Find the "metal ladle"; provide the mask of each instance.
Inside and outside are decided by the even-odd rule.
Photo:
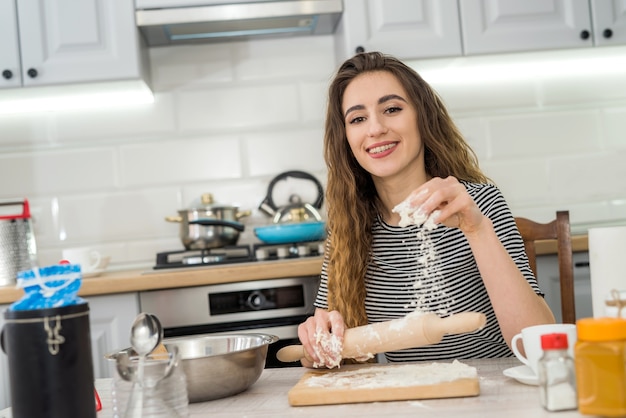
[[[125,417],[142,417],[143,391],[144,365],[147,355],[151,353],[159,344],[162,338],[163,332],[160,322],[154,315],[144,313],[140,313],[135,319],[131,327],[130,344],[139,357],[138,362],[137,374],[134,381],[133,386],[126,411]]]

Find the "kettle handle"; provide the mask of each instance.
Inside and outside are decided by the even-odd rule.
[[[324,195],[324,191],[322,185],[316,177],[306,172],[296,170],[284,172],[275,177],[270,183],[268,187],[267,194],[259,206],[259,209],[267,213],[268,215],[273,216],[278,209],[275,204],[272,197],[273,189],[276,183],[290,177],[308,180],[312,181],[317,186],[318,192],[318,196],[314,203],[312,203],[313,207],[320,209],[323,203]]]

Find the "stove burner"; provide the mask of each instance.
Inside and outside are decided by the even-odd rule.
[[[157,253],[156,264],[152,269],[180,268],[247,262],[289,259],[296,258],[318,256],[323,254],[324,246],[324,241],[305,242],[282,244],[270,244],[258,243],[251,246],[245,245],[239,245],[219,248],[199,250],[183,250]]]
[[[211,265],[233,263],[250,261],[254,261],[250,251],[250,247],[245,245],[199,250],[190,250],[174,251],[157,253],[156,264],[153,268],[157,269]]]

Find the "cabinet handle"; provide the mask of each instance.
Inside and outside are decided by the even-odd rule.
[[[587,30],[583,30],[580,34],[581,39],[586,40],[590,37],[590,32]]]
[[[27,70],[27,72],[28,76],[32,78],[36,78],[38,74],[37,70],[33,68],[31,68]]]
[[[611,29],[608,28],[603,31],[603,37],[608,39],[612,37],[613,33]]]
[[[357,46],[355,49],[355,53],[361,53],[365,52],[365,48],[362,46]]]
[[[579,261],[581,262],[576,262],[574,265],[574,267],[578,268],[585,267],[590,267],[590,265],[589,261]]]
[[[2,73],[3,78],[5,78],[7,80],[11,79],[13,76],[13,75],[12,71],[8,70],[4,70]]]

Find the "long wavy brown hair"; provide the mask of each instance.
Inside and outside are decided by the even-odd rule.
[[[460,180],[484,183],[490,181],[479,168],[477,157],[466,142],[453,122],[439,96],[414,70],[395,58],[378,52],[359,53],[342,64],[330,85],[324,137],[324,156],[328,171],[326,196],[327,200],[329,243],[327,251],[328,261],[328,307],[341,313],[347,326],[352,327],[367,324],[367,318],[364,302],[366,294],[364,279],[369,261],[372,238],[372,225],[379,211],[380,202],[370,174],[359,165],[350,148],[347,140],[341,100],[347,87],[355,77],[368,72],[385,71],[395,76],[408,94],[408,101],[416,108],[418,128],[424,145],[424,154],[426,173],[433,177],[453,176]]]

